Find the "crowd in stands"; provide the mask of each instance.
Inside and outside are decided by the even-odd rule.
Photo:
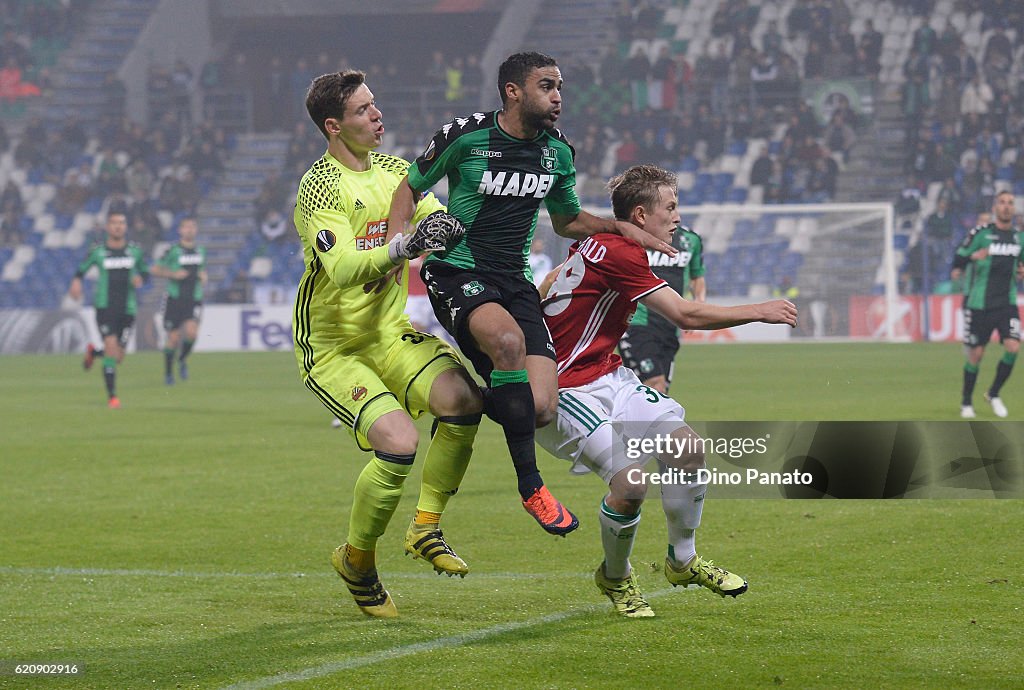
[[[760,9],[746,0],[722,1],[712,18],[712,38],[692,65],[684,48],[662,43],[652,56],[644,44],[654,45],[662,26],[663,4],[626,0],[621,4],[618,20],[620,42],[629,53],[611,47],[597,68],[569,61],[564,69],[574,98],[579,98],[577,122],[585,123],[583,135],[574,137],[583,196],[597,202],[603,195],[602,183],[612,171],[644,160],[675,170],[695,170],[709,166],[724,153],[744,153],[749,140],[775,141],[760,157],[750,184],[763,187],[763,198],[767,203],[816,202],[833,198],[839,170],[857,139],[858,120],[848,101],[837,104],[827,123],[822,123],[800,95],[803,79],[822,77],[877,77],[882,38],[869,21],[859,37],[850,34],[850,14],[842,0],[797,1],[785,22],[785,39],[777,21],[772,20],[757,42],[751,37]],[[796,39],[807,43],[807,56],[802,63],[784,48]]]
[[[2,33],[0,40],[0,106],[38,95],[51,86],[51,69],[59,52],[66,46],[76,22],[88,4],[90,0],[0,0],[0,29]]]
[[[981,25],[966,30],[981,33],[977,48],[970,48],[963,31],[947,20],[936,29],[926,21],[914,32],[910,54],[902,69],[906,80],[902,91],[908,153],[905,165],[908,180],[897,201],[897,211],[915,231],[913,244],[908,249],[905,274],[909,288],[920,288],[923,282],[920,264],[924,246],[929,246],[930,284],[945,287],[952,248],[977,221],[979,215],[990,210],[996,192],[1005,189],[1024,194],[1024,157],[1017,154],[1024,134],[1024,90],[1020,86],[1024,70],[1024,5],[1000,0],[967,0],[956,5],[962,12],[982,12]],[[927,232],[927,241],[920,241],[921,230]]]
[[[48,126],[38,116],[29,119],[17,140],[11,140],[0,126],[0,155],[10,154],[16,167],[23,171],[26,184],[51,186],[56,190],[46,209],[56,217],[55,228],[60,229],[69,226],[73,217],[82,210],[103,216],[103,210],[115,202],[131,210],[133,238],[148,250],[173,227],[173,222],[162,221],[158,212],[167,211],[174,217],[194,213],[203,194],[211,187],[224,166],[224,157],[229,147],[229,138],[224,130],[201,124],[189,127],[180,121],[177,113],[169,111],[148,128],[126,118],[104,117],[91,132],[73,116],[59,129]],[[9,178],[0,197],[0,212],[4,220],[3,244],[12,245],[28,238],[25,211],[18,183]]]
[[[823,78],[882,78],[883,35],[870,20],[855,23],[844,0],[797,0],[776,19],[759,23],[760,5],[748,0],[720,0],[692,63],[685,42],[663,40],[667,10],[680,4],[663,0],[622,0],[617,18],[618,39],[597,62],[558,56],[565,80],[566,132],[577,150],[578,192],[585,202],[603,203],[605,180],[617,170],[642,161],[693,174],[717,171],[723,158],[748,156],[750,185],[766,203],[819,202],[835,198],[838,177],[858,139],[864,137],[862,117],[843,99],[831,104],[825,118],[801,96],[805,80]],[[100,214],[110,203],[127,203],[132,209],[134,239],[149,247],[173,230],[169,217],[193,212],[205,192],[216,182],[231,144],[227,129],[215,120],[193,118],[193,99],[221,93],[251,99],[256,129],[291,132],[285,169],[267,180],[254,206],[253,233],[271,246],[291,239],[291,211],[296,180],[325,148],[322,138],[309,122],[302,102],[313,77],[352,65],[345,57],[332,52],[263,56],[236,49],[194,74],[185,61],[151,65],[147,91],[149,111],[161,115],[145,126],[125,118],[125,87],[112,72],[103,83],[105,114],[88,129],[72,116],[57,129],[32,118],[13,141],[0,126],[0,154],[8,151],[30,184],[51,184],[57,191],[47,208],[61,229],[81,209]],[[1004,0],[956,0],[957,11],[984,13],[981,44],[974,49],[951,21],[932,29],[932,3],[900,0],[896,11],[925,18],[913,35],[901,94],[908,134],[907,181],[898,209],[908,217],[918,214],[945,249],[956,240],[969,216],[987,208],[997,190],[1024,178],[1024,157],[1015,155],[1024,132],[1024,89],[1020,89],[1024,26],[1024,5]],[[481,72],[479,53],[446,49],[431,50],[414,73],[393,62],[362,65],[386,116],[387,151],[413,158],[434,130],[452,116],[499,104],[490,79]],[[39,46],[65,41],[85,0],[0,0],[5,23],[0,49],[0,102],[8,63],[47,84]],[[0,245],[11,247],[32,238],[18,185],[9,179],[0,186]],[[681,189],[683,203],[745,200],[718,188],[716,198]]]

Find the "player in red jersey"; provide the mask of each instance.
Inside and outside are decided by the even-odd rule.
[[[594,575],[598,588],[611,599],[618,613],[628,617],[649,617],[655,615],[640,591],[629,561],[646,489],[644,466],[652,455],[626,451],[653,434],[671,436],[673,447],[682,451],[657,454],[659,475],[675,477],[677,481],[662,484],[662,502],[668,525],[669,541],[664,573],[672,585],[699,584],[723,596],[736,596],[747,590],[746,580],[702,558],[696,554],[694,533],[699,524],[707,484],[697,471],[705,467],[702,442],[685,423],[685,411],[676,401],[643,384],[614,351],[639,301],[683,329],[720,329],[755,321],[796,326],[796,306],[785,300],[730,307],[687,301],[651,272],[643,247],[618,235],[598,234],[571,245],[568,259],[541,283],[544,315],[556,349],[559,392],[557,421],[537,431],[537,441],[554,455],[572,461],[574,472],[596,471],[610,486],[599,512],[605,559]],[[630,221],[652,235],[668,241],[678,222],[676,175],[651,165],[634,166],[608,183],[616,219]]]

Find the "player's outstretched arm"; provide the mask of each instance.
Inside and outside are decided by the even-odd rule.
[[[670,289],[660,289],[643,298],[641,302],[671,321],[679,328],[699,330],[716,330],[756,322],[775,324],[785,324],[795,328],[797,321],[797,310],[794,304],[785,299],[779,299],[757,304],[742,305],[727,307],[686,300]]]
[[[606,233],[617,234],[637,242],[646,249],[658,251],[674,257],[678,251],[670,245],[631,223],[598,217],[585,211],[574,216],[551,214],[552,225],[556,234],[572,239],[579,240],[600,233]]]
[[[694,301],[699,302],[706,302],[706,282],[703,276],[691,279],[690,284],[690,288]]]

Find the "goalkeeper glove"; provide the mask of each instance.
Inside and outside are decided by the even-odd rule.
[[[450,245],[458,241],[464,234],[466,230],[464,225],[455,217],[443,211],[435,211],[420,221],[411,235],[398,234],[389,242],[389,256],[392,262],[396,264],[405,259],[414,259],[423,254],[436,251],[443,251]]]

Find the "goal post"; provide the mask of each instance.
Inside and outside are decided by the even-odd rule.
[[[799,292],[795,300],[801,310],[801,324],[796,337],[869,339],[889,341],[908,340],[906,305],[899,295],[898,270],[905,257],[897,239],[895,210],[891,202],[780,204],[711,204],[679,207],[681,222],[696,231],[703,240],[709,301],[760,301],[791,286]],[[588,206],[587,211],[603,217],[611,216],[610,207]]]

